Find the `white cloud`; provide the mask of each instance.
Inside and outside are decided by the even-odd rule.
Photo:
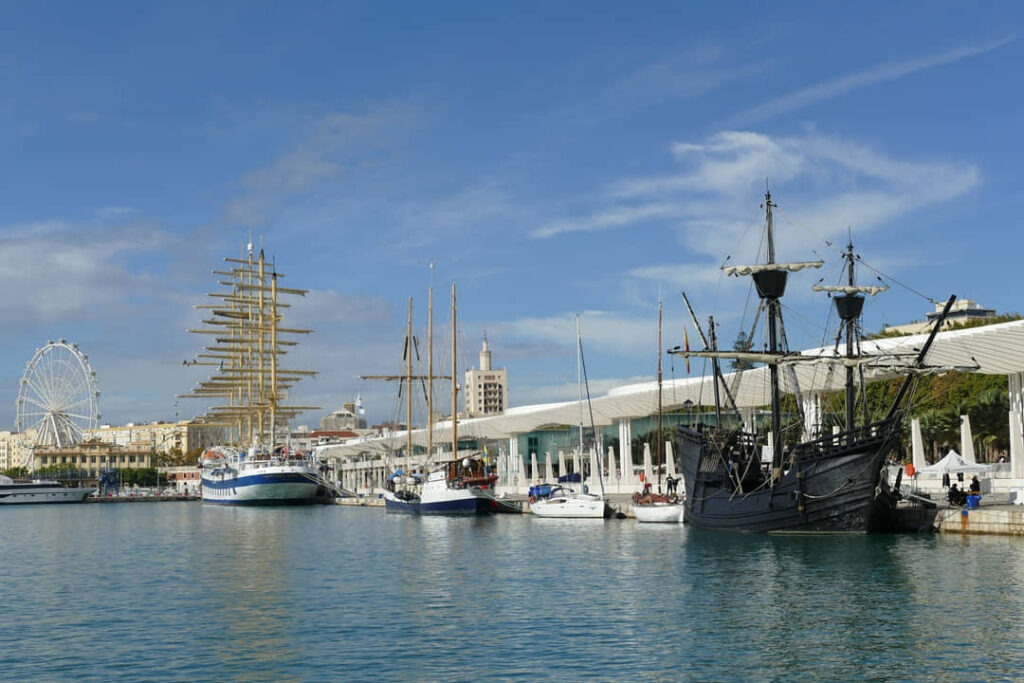
[[[591,349],[597,352],[618,354],[631,356],[648,347],[654,357],[656,347],[656,312],[649,319],[633,316],[621,316],[607,311],[584,311],[580,316],[580,327],[584,353]],[[576,345],[576,326],[575,315],[566,315],[537,318],[521,318],[513,321],[488,324],[487,330],[496,330],[501,337],[509,340],[524,339],[536,342],[548,343],[570,350],[574,356]]]
[[[656,281],[683,288],[683,290],[713,285],[720,281],[723,276],[720,264],[704,264],[678,263],[647,266],[630,270],[627,275],[631,277]]]
[[[578,385],[576,381],[568,381],[563,383],[547,385],[517,384],[510,396],[510,401],[513,406],[519,406],[562,401],[573,401],[578,399]],[[610,378],[590,379],[587,384],[592,399],[603,396],[613,389],[627,385],[653,381],[655,374],[653,370],[650,375],[619,378]]]
[[[402,106],[385,105],[366,114],[334,113],[322,116],[299,128],[296,142],[267,165],[244,173],[238,183],[241,193],[225,202],[226,219],[236,224],[257,225],[265,222],[269,213],[278,208],[285,199],[308,192],[323,182],[341,177],[349,168],[366,163],[366,153],[370,150],[378,150],[393,144],[396,131],[410,129],[415,118],[414,111]]]
[[[819,238],[838,235],[849,226],[865,231],[888,224],[911,211],[949,201],[977,187],[981,175],[975,166],[936,161],[896,160],[866,146],[811,130],[799,135],[775,137],[750,131],[723,131],[702,142],[680,142],[673,145],[672,151],[683,170],[673,175],[624,179],[611,184],[612,202],[582,218],[555,220],[534,232],[535,237],[548,237],[566,232],[597,231],[651,223],[676,230],[693,256],[706,255],[718,259],[730,254],[746,259],[753,258],[757,240],[743,239],[757,234],[762,214],[757,204],[768,180],[777,202],[781,197],[783,207],[799,207],[800,228],[790,246],[798,250],[822,243]],[[791,220],[787,211],[780,211],[779,220]],[[651,276],[655,271],[638,271],[640,276]]]
[[[881,64],[866,70],[785,94],[754,107],[734,118],[733,124],[748,124],[800,109],[877,83],[895,80],[911,74],[992,51],[1014,40],[1014,35],[996,41],[957,49],[923,58],[901,62]]]
[[[693,46],[677,54],[645,64],[609,88],[605,99],[621,107],[638,107],[651,105],[666,101],[693,99],[735,83],[756,78],[774,66],[775,60],[769,59],[742,64],[732,64],[728,63],[729,53],[720,45],[706,43]]]
[[[48,222],[5,229],[0,237],[0,286],[6,294],[0,301],[0,315],[30,324],[70,317],[95,317],[97,312],[124,305],[142,289],[149,290],[151,286],[145,273],[133,273],[126,266],[139,257],[167,246],[171,237],[157,229],[140,223],[117,229],[86,229],[63,222]]]
[[[590,231],[617,228],[638,223],[652,219],[661,219],[681,215],[685,209],[682,205],[669,202],[658,202],[627,206],[611,207],[579,219],[565,219],[552,222],[531,232],[530,236],[536,238],[548,238],[564,233]]]
[[[468,242],[462,239],[468,234],[484,235],[494,233],[496,226],[506,225],[508,218],[519,212],[503,185],[494,179],[485,179],[454,191],[448,195],[430,201],[412,202],[401,208],[399,229],[400,237],[394,245],[404,250],[418,252],[425,247],[438,244],[450,244],[458,240],[464,249]]]

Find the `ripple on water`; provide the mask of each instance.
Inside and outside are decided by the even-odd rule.
[[[1024,671],[1022,540],[923,536],[837,537],[773,537],[701,533],[675,525],[638,525],[631,521],[577,522],[506,515],[482,519],[413,518],[360,508],[231,509],[188,503],[5,508],[0,529],[6,584],[0,603],[8,625],[0,635],[5,678],[24,679],[133,680],[499,679],[792,680],[806,679],[1013,680]]]

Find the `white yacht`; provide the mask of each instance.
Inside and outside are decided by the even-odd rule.
[[[55,481],[35,479],[29,482],[16,482],[11,478],[0,474],[0,505],[7,504],[64,503],[76,503],[81,502],[89,495],[97,490],[91,487],[71,488],[65,487]]]
[[[606,502],[602,496],[583,492],[579,492],[560,487],[555,487],[549,496],[537,500],[530,505],[530,512],[534,515],[540,517],[567,518],[596,518],[601,519],[606,516]]]
[[[601,495],[592,494],[584,484],[583,472],[579,473],[579,481],[582,491],[559,486],[552,489],[549,494],[535,500],[531,498],[530,511],[534,516],[557,518],[595,518],[602,519],[611,515],[611,509],[607,504],[603,494],[603,481],[599,467],[594,467],[592,459],[593,472],[601,488]],[[578,452],[582,463],[584,458],[584,404],[583,387],[586,381],[584,368],[582,344],[578,314],[576,320],[577,344],[577,366],[579,399]],[[589,388],[586,401],[589,407]]]

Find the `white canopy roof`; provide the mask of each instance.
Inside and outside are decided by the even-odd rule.
[[[936,474],[965,472],[963,473],[978,473],[987,472],[989,468],[985,465],[981,465],[969,462],[954,450],[950,450],[947,455],[937,462],[929,466],[920,469],[919,472],[924,473],[932,473]]]
[[[1024,372],[1024,320],[981,327],[939,332],[926,361],[931,366],[972,369],[983,374],[1007,374]],[[510,408],[500,416],[459,420],[459,435],[469,438],[500,439],[533,431],[548,425],[574,425],[579,423],[579,405],[577,401]],[[619,387],[591,401],[594,423],[599,426],[613,424],[616,420],[654,415],[657,411],[657,382],[653,381]],[[783,391],[822,392],[840,390],[844,384],[844,359],[838,357],[834,363],[823,360],[787,364],[779,370]],[[862,352],[877,357],[876,363],[866,365],[866,376],[875,381],[903,374],[896,367],[910,362],[928,338],[926,334],[863,342]],[[662,404],[665,411],[682,409],[688,400],[694,406],[713,404],[714,390],[709,371],[707,377],[691,377],[663,381]],[[770,402],[767,368],[760,367],[739,373],[728,373],[725,378],[739,407],[761,407]],[[326,457],[350,457],[362,452],[387,452],[403,446],[407,435],[403,430],[384,437],[360,438],[337,445],[319,447],[317,452]],[[433,425],[434,444],[443,444],[451,440],[451,420]],[[835,355],[834,348],[807,349],[801,355],[821,358]],[[425,429],[412,430],[415,445],[425,446]],[[690,364],[702,365],[703,361],[694,358]]]

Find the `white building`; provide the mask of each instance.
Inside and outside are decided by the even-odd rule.
[[[0,431],[0,470],[4,470],[28,465],[28,459],[31,452],[31,447],[35,437],[35,430],[31,429],[24,433],[8,431]]]
[[[994,318],[996,314],[996,310],[983,308],[972,299],[958,299],[953,305],[943,325],[943,329],[951,329],[975,320]],[[926,314],[926,321],[893,326],[885,325],[882,332],[889,333],[919,334],[928,332],[942,313],[945,302],[935,303],[935,311]]]
[[[167,453],[175,449],[183,453],[196,448],[204,448],[224,442],[224,428],[194,422],[189,419],[177,422],[165,422],[161,421],[144,424],[129,423],[123,426],[103,425],[97,428],[84,430],[83,440],[97,440],[109,444],[124,447],[147,447],[158,453]]]
[[[361,414],[362,410],[357,403],[349,402],[343,404],[342,408],[332,412],[320,420],[320,430],[328,431],[355,430],[367,429],[367,421]]]
[[[508,405],[507,374],[506,369],[496,370],[491,368],[491,352],[485,335],[479,357],[480,364],[479,369],[471,369],[465,372],[465,409],[469,417],[479,417],[503,414]]]

